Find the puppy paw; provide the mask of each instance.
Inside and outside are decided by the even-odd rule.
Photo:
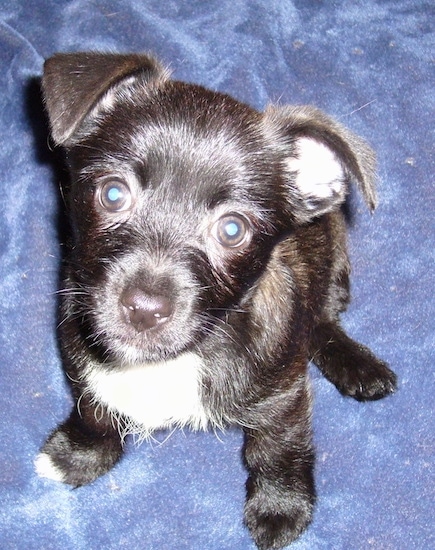
[[[277,514],[266,514],[268,515],[257,516],[250,521],[246,521],[248,527],[250,531],[251,535],[259,550],[271,550],[284,548],[295,540],[301,534],[311,520],[299,517],[293,517]]]
[[[375,357],[370,352],[361,357],[354,357],[352,363],[343,373],[341,379],[337,381],[336,386],[339,391],[345,396],[349,396],[359,401],[377,400],[395,392],[397,388],[397,378],[395,374],[386,364]]]
[[[326,378],[336,386],[343,395],[352,397],[359,401],[375,400],[380,399],[394,392],[397,388],[397,378],[395,374],[384,362],[380,360],[366,347],[348,337],[337,324],[327,323],[318,326],[313,334],[312,351],[313,360]]]
[[[98,437],[91,437],[60,427],[49,438],[35,461],[35,472],[40,476],[77,487],[90,483],[111,469],[121,456],[122,450],[121,442],[112,438]]]
[[[34,463],[36,472],[39,477],[50,479],[54,481],[61,482],[65,482],[64,474],[53,462],[48,454],[41,452],[36,458]]]
[[[269,495],[258,494],[247,501],[245,508],[245,522],[255,543],[260,550],[271,550],[284,548],[300,536],[310,523],[312,516],[314,497],[298,495],[285,491],[277,501]]]

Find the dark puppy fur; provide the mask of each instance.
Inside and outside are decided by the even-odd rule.
[[[311,358],[341,393],[362,401],[381,398],[395,390],[397,377],[365,347],[351,340],[340,327],[339,316],[349,301],[345,224],[341,209],[351,179],[357,183],[370,209],[375,208],[374,156],[366,144],[313,107],[268,108],[263,114],[225,95],[173,80],[155,60],[147,56],[79,53],[54,56],[46,62],[42,85],[55,144],[64,146],[72,180],[65,192],[73,231],[67,263],[60,336],[65,366],[77,404],[69,419],[50,436],[37,461],[38,473],[79,487],[107,472],[121,457],[123,436],[132,432],[145,439],[156,429],[179,425],[196,429],[231,424],[242,426],[246,436],[244,455],[248,474],[245,521],[259,549],[279,548],[293,541],[309,524],[315,499],[311,423],[311,397],[306,365]]]

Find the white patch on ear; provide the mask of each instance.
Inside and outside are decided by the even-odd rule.
[[[287,168],[293,172],[297,172],[296,179],[296,185],[302,195],[308,199],[313,198],[323,199],[333,198],[338,195],[341,196],[344,194],[344,182],[345,176],[341,164],[331,149],[324,144],[312,138],[303,137],[296,140],[296,147],[295,156],[288,159]]]
[[[36,472],[39,477],[47,478],[56,481],[60,482],[64,482],[64,476],[60,469],[57,468],[53,463],[49,455],[45,453],[40,453],[37,457],[34,463]]]

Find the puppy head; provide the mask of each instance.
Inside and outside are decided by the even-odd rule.
[[[47,60],[42,84],[54,142],[65,147],[72,178],[68,196],[73,233],[69,278],[71,307],[78,309],[86,320],[89,340],[112,360],[130,363],[161,360],[195,346],[253,294],[256,280],[263,275],[274,246],[294,227],[337,208],[344,200],[350,178],[358,182],[370,207],[374,208],[373,157],[365,144],[315,109],[309,107],[274,109],[258,112],[224,94],[215,93],[201,87],[170,80],[166,71],[152,58],[140,55],[62,54]]]

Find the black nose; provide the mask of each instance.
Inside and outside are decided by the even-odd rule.
[[[167,321],[173,312],[173,307],[171,301],[166,296],[151,295],[138,288],[128,288],[122,293],[121,302],[125,310],[129,322],[140,332],[153,328]]]

